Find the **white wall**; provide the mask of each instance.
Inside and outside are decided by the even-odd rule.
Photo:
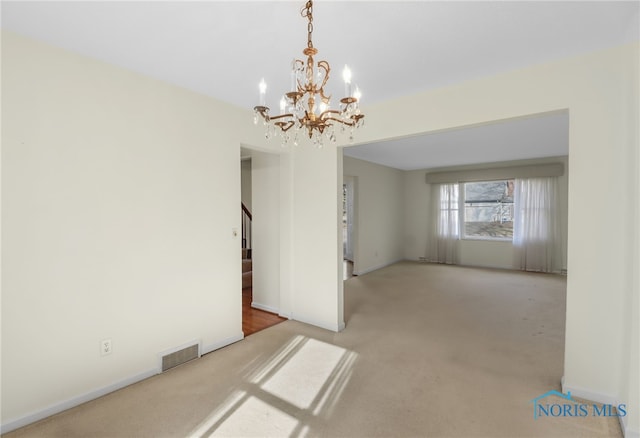
[[[253,273],[252,306],[275,313],[280,312],[280,209],[276,208],[280,202],[280,157],[276,154],[252,151],[251,156],[251,172],[253,203],[253,217],[252,226],[253,236],[252,243]]]
[[[335,331],[341,330],[344,326],[341,271],[342,253],[341,236],[338,231],[341,218],[342,169],[341,150],[331,147],[319,149],[303,144],[291,152],[291,166],[287,169],[292,173],[289,179],[289,195],[292,203],[290,235],[282,249],[291,251],[288,257],[290,264],[290,284],[283,289],[291,288],[291,318]]]
[[[252,211],[252,183],[251,162],[251,158],[241,159],[241,200],[250,212]]]
[[[279,315],[284,317],[293,318],[294,268],[294,261],[293,244],[294,240],[293,213],[294,208],[293,197],[293,154],[289,153],[284,153],[280,155],[280,201],[279,205],[280,215],[280,254],[279,258],[280,264],[280,286]]]
[[[511,242],[462,239],[458,243],[459,265],[506,269],[513,269],[513,246]]]
[[[632,327],[632,314],[626,310],[638,288],[638,276],[633,274],[639,264],[637,242],[629,234],[640,222],[637,209],[639,194],[637,181],[638,167],[631,164],[637,162],[638,139],[636,135],[638,112],[631,102],[639,97],[637,86],[639,50],[637,43],[447,87],[363,108],[370,122],[357,139],[362,143],[552,111],[568,109],[570,121],[568,239],[568,270],[564,389],[573,393],[603,400],[617,399],[629,406],[628,430],[640,434],[640,406],[630,404],[638,395],[629,396],[626,389],[637,380],[637,368],[627,373],[620,372],[626,359],[637,362],[639,345],[623,334]],[[593,208],[593,199],[606,199],[608,204],[620,207],[612,228],[610,209]],[[393,120],[395,123],[373,123],[374,120]],[[400,119],[397,114],[407,115]]]
[[[431,204],[431,192],[430,185],[426,183],[425,170],[404,171],[404,202],[405,206],[404,221],[404,258],[408,260],[417,260],[422,257],[426,257],[428,245],[429,207]]]
[[[354,274],[359,275],[391,264],[404,258],[403,247],[404,209],[404,178],[403,171],[349,157],[343,157],[343,171],[345,176],[355,177],[357,181],[355,188],[354,204],[355,208],[354,239]]]
[[[354,231],[356,211],[354,199],[357,181],[357,177],[347,176],[343,176],[343,186],[345,191],[343,205],[345,210],[344,215],[345,216],[343,225],[345,228],[343,231],[343,255],[344,259],[353,262],[354,258],[354,249],[356,245]]]
[[[208,351],[241,338],[241,262],[239,237],[233,237],[232,228],[240,226],[240,142],[235,133],[243,129],[249,115],[225,104],[124,70],[3,32],[2,43],[2,414],[3,426],[16,426],[100,392],[156,372],[159,352],[199,339]],[[103,357],[99,354],[99,341],[111,337],[114,353]]]
[[[426,183],[426,173],[433,170],[425,169],[405,172],[405,232],[404,236],[405,246],[405,259],[416,260],[422,257],[428,257],[428,228],[431,221],[431,185]],[[462,239],[458,243],[459,264],[463,265],[509,269],[513,269],[513,246],[511,242]],[[437,170],[457,171],[487,168],[506,165],[541,164],[552,162],[562,162],[565,166],[565,173],[558,178],[558,196],[560,228],[562,235],[561,249],[562,253],[562,269],[566,269],[567,263],[568,191],[568,161],[566,157],[555,157],[551,158],[484,164],[469,166],[451,167]]]
[[[627,97],[627,104],[628,108],[627,121],[630,132],[629,141],[635,147],[628,163],[630,177],[630,199],[636,201],[631,203],[630,209],[631,221],[631,229],[626,230],[629,234],[629,240],[631,244],[631,255],[626,262],[631,275],[627,297],[624,306],[626,313],[623,318],[623,345],[625,346],[622,363],[620,386],[621,399],[634,409],[634,414],[639,413],[636,407],[640,406],[640,381],[639,377],[640,363],[640,236],[640,230],[637,225],[640,220],[640,158],[640,83],[640,47],[636,47],[634,62],[625,79],[630,81],[632,85],[631,90]],[[632,415],[624,419],[625,429],[629,438],[635,433],[635,437],[640,437],[640,415]]]

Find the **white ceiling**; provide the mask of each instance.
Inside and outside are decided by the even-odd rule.
[[[314,5],[314,45],[319,51],[316,59],[329,61],[333,69],[329,92],[339,97],[342,93],[341,71],[344,64],[350,64],[355,82],[363,91],[362,106],[396,97],[639,40],[640,2],[541,1],[469,1],[341,1],[315,0]],[[281,94],[289,85],[289,68],[292,57],[302,57],[302,50],[306,45],[306,21],[299,14],[304,1],[184,1],[42,1],[3,1],[1,7],[3,28],[208,95],[244,108],[252,108],[258,101],[257,84],[263,76],[268,84],[267,104],[275,108]],[[453,142],[442,133],[429,135],[443,144]],[[393,145],[419,151],[408,139]],[[443,148],[442,154],[454,156],[450,149]]]
[[[344,155],[404,170],[428,169],[471,164],[488,163],[568,155],[569,117],[566,111],[515,119],[480,125],[430,133],[416,136],[349,147],[344,149]]]

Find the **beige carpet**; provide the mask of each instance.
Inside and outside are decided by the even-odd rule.
[[[346,330],[336,334],[290,320],[251,336],[244,340],[163,374],[12,433],[6,437],[168,437],[203,436],[464,437],[480,436],[503,437],[529,436],[554,437],[622,436],[616,418],[533,418],[532,399],[552,389],[559,390],[562,373],[566,282],[564,277],[403,262],[369,274],[349,279],[345,284]]]

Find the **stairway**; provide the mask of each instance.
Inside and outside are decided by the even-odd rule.
[[[243,289],[247,288],[252,287],[252,268],[251,249],[242,248],[242,287]]]
[[[242,289],[248,288],[252,287],[252,251],[251,247],[252,237],[251,231],[252,219],[251,213],[243,203],[241,204],[242,210]]]

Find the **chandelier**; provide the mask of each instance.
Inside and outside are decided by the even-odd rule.
[[[307,60],[294,59],[291,68],[291,84],[290,91],[284,94],[280,101],[280,115],[270,115],[270,109],[265,104],[266,84],[263,79],[259,84],[260,104],[254,107],[254,125],[261,118],[265,127],[265,135],[267,139],[280,135],[284,147],[292,141],[294,145],[298,145],[298,135],[300,131],[309,137],[316,146],[321,147],[325,137],[332,143],[336,143],[336,125],[343,132],[349,129],[349,140],[353,141],[354,130],[363,125],[364,117],[359,108],[360,90],[356,87],[352,93],[350,69],[346,66],[343,71],[343,77],[345,84],[345,96],[340,101],[339,109],[331,109],[330,104],[331,96],[326,96],[324,88],[329,78],[331,69],[327,61],[314,62],[314,57],[318,52],[312,43],[313,21],[313,0],[308,0],[301,11],[301,16],[308,19],[308,36],[307,47],[302,51]]]

